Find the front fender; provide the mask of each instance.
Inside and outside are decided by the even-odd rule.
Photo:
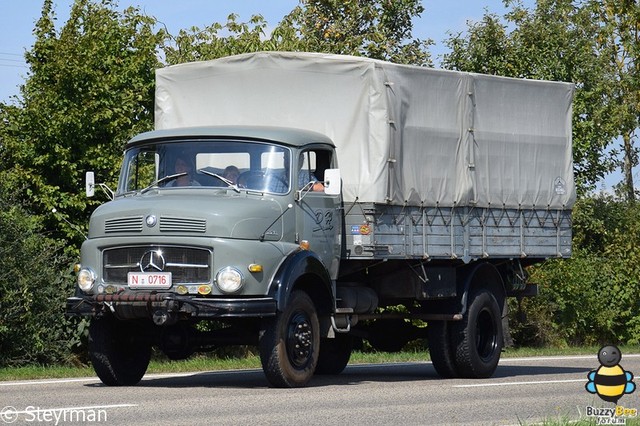
[[[283,263],[281,264],[270,285],[269,292],[269,296],[273,297],[277,303],[277,310],[282,311],[286,305],[290,295],[294,288],[298,288],[307,292],[320,312],[330,312],[335,306],[335,293],[329,273],[320,259],[314,252],[306,250],[298,249],[287,256]]]

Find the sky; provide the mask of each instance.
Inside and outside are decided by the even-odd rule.
[[[177,34],[180,29],[186,29],[194,26],[203,27],[216,22],[226,22],[228,14],[237,13],[241,22],[248,21],[253,14],[261,14],[271,27],[275,27],[280,20],[298,4],[297,0],[118,0],[119,8],[124,9],[129,6],[139,6],[143,12],[154,17],[166,26],[171,34]],[[23,54],[32,47],[34,39],[32,32],[42,8],[43,0],[0,0],[0,101],[11,103],[11,97],[19,95],[19,86],[24,83],[28,71]],[[448,38],[448,33],[465,32],[468,21],[479,22],[486,10],[500,15],[505,12],[502,0],[422,0],[425,10],[421,16],[414,21],[413,36],[422,40],[431,39],[436,43],[430,49],[435,65],[439,64],[438,58],[448,51],[443,41]],[[56,14],[58,18],[57,25],[62,26],[67,19],[73,0],[54,0]],[[603,181],[603,187],[608,188],[620,180],[619,174],[614,174]],[[523,0],[526,6],[531,7],[535,4],[535,0]]]

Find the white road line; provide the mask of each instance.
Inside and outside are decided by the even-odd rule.
[[[533,385],[540,384],[550,384],[567,383],[582,382],[586,383],[586,378],[584,379],[575,379],[559,380],[537,381],[506,382],[496,383],[469,384],[467,385],[452,385],[452,387],[457,388],[465,388],[488,387],[511,386]]]
[[[7,386],[15,386],[32,385],[55,384],[62,383],[85,382],[92,382],[99,381],[99,379],[95,377],[91,378],[83,378],[61,379],[37,380],[33,380],[18,382],[19,381],[4,382],[0,382],[0,387]]]
[[[511,358],[501,358],[500,363],[533,361],[545,361],[568,360],[586,360],[590,359],[595,360],[596,364],[598,362],[597,357],[597,353],[593,355],[585,355],[563,356],[547,356],[533,357]],[[624,363],[624,359],[631,358],[636,358],[640,357],[640,354],[623,354],[621,363]]]
[[[0,387],[38,385],[57,384],[61,384],[79,382],[92,382],[101,383],[98,377],[89,377],[87,378],[53,379],[41,380],[14,381],[4,382],[0,382]],[[227,373],[230,371],[236,372],[251,371],[260,371],[258,370],[250,370],[231,370],[209,371],[198,371],[179,373],[157,373],[145,375],[142,380],[149,379],[174,378],[193,376],[191,375],[217,374],[222,374]]]

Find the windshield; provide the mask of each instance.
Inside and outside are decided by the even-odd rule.
[[[231,188],[237,191],[244,189],[281,194],[289,193],[290,171],[289,163],[291,155],[288,149],[280,146],[265,143],[243,142],[224,140],[198,140],[181,142],[176,141],[137,146],[126,151],[118,189],[119,194],[158,188],[177,190],[181,188]]]

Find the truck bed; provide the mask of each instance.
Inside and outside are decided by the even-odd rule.
[[[392,258],[423,259],[460,259],[466,263],[476,259],[501,258],[521,258],[526,263],[540,261],[548,258],[571,257],[571,215],[569,210],[553,209],[535,209],[422,207],[385,205],[370,203],[352,203],[345,206],[346,250],[343,257],[347,259],[388,259]]]

